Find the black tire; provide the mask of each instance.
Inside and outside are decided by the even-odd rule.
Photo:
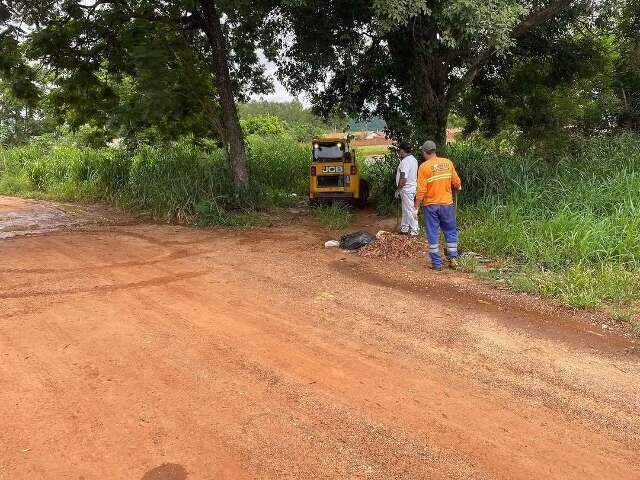
[[[367,181],[361,179],[359,184],[360,196],[357,200],[356,205],[360,209],[366,208],[368,200],[369,194],[369,185]]]

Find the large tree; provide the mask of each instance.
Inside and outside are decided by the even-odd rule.
[[[508,55],[516,40],[528,34],[534,28],[574,7],[579,2],[570,0],[498,0],[490,2],[475,0],[299,0],[282,3],[281,14],[284,19],[280,47],[287,53],[276,58],[280,65],[286,82],[292,89],[312,92],[316,109],[325,114],[336,108],[350,114],[384,116],[394,137],[430,137],[441,143],[445,141],[447,121],[452,105],[471,84],[481,71],[497,59]]]
[[[591,135],[613,127],[621,105],[614,90],[615,65],[618,54],[601,16],[607,12],[580,12],[574,9],[546,22],[528,35],[517,40],[507,56],[502,56],[482,68],[471,86],[455,106],[456,112],[465,116],[467,133],[478,129],[489,137],[504,131],[517,132],[523,147],[529,147],[531,143],[548,144],[551,150],[568,139],[573,134]],[[580,24],[580,29],[566,29],[567,23]]]
[[[640,132],[640,0],[621,0],[613,3],[612,13],[619,19],[615,24],[615,30],[611,33],[615,40],[615,44],[618,48],[619,56],[614,81],[623,107],[619,117],[621,126]]]
[[[111,116],[118,99],[116,85],[129,77],[135,84],[134,91],[154,97],[162,112],[179,113],[180,100],[190,108],[183,108],[184,114],[192,114],[196,107],[209,119],[223,143],[237,190],[243,190],[248,184],[246,154],[236,107],[236,99],[245,99],[249,92],[268,92],[269,86],[257,54],[264,15],[260,11],[261,1],[189,0],[68,0],[62,1],[12,0],[12,12],[19,20],[29,24],[27,56],[51,68],[56,92],[55,105],[75,121]],[[163,103],[159,86],[166,90]],[[184,98],[169,98],[173,94],[184,95]]]

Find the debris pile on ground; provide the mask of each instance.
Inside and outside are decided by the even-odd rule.
[[[378,235],[378,239],[374,242],[360,249],[359,254],[364,257],[374,257],[398,259],[403,258],[416,258],[424,256],[427,251],[427,246],[425,241],[414,237],[383,232],[385,233],[381,235]]]

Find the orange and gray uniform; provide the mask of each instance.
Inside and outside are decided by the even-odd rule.
[[[452,162],[445,158],[435,157],[421,164],[418,173],[416,199],[417,204],[423,206],[425,225],[429,243],[429,252],[433,266],[441,269],[442,263],[439,248],[439,230],[442,229],[446,242],[446,249],[448,258],[454,258],[458,257],[457,246],[458,237],[455,206],[453,204],[453,188],[461,189],[461,181]]]
[[[461,181],[453,164],[449,159],[437,157],[435,157],[423,163],[419,168],[418,173],[416,199],[419,205],[448,205],[453,204],[452,186],[458,190],[461,186]]]

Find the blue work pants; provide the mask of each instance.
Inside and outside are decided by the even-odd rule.
[[[458,240],[458,235],[456,217],[456,210],[454,204],[446,205],[438,205],[434,204],[423,207],[425,229],[427,233],[429,248],[429,254],[433,267],[437,269],[442,268],[442,259],[439,247],[439,230],[442,229],[446,242],[446,252],[449,259],[458,258],[457,244]]]

